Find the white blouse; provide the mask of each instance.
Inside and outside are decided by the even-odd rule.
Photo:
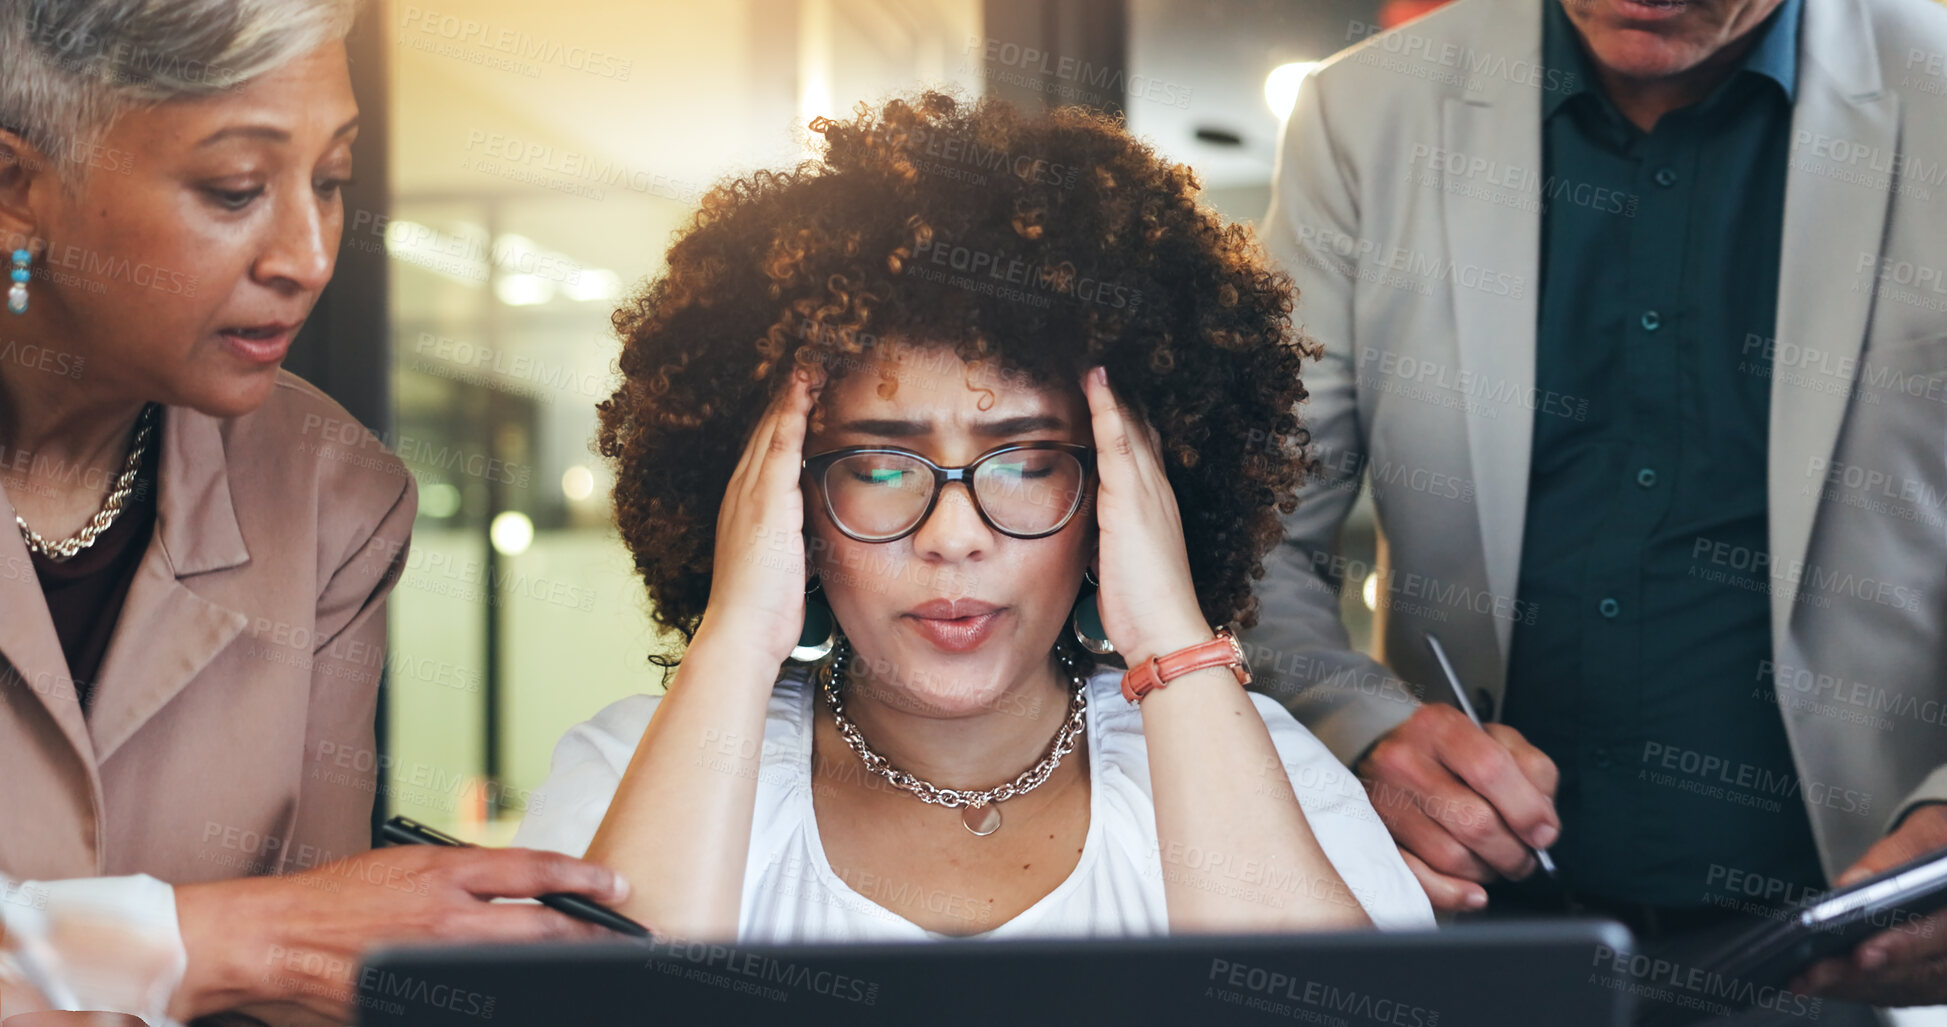
[[[870,897],[911,901],[910,885],[855,874],[850,882],[835,872],[826,857],[813,807],[811,773],[814,686],[807,668],[793,667],[780,676],[769,701],[739,918],[739,941],[784,943],[913,940],[949,937],[920,927]],[[1088,681],[1087,756],[1090,762],[1090,821],[1079,862],[1064,881],[1022,913],[975,936],[982,938],[1167,934],[1163,853],[1159,852],[1140,711],[1120,695],[1120,672],[1104,667]],[[1432,928],[1435,924],[1429,903],[1354,776],[1276,701],[1252,692],[1297,798],[1323,851],[1375,924],[1384,929]],[[616,702],[566,734],[556,747],[550,777],[534,796],[513,844],[582,856],[593,837],[661,697],[639,694]],[[1215,873],[1248,893],[1283,892],[1289,901],[1308,901],[1300,876],[1291,867],[1220,866]],[[916,897],[936,913],[967,916],[970,927],[980,927],[984,909],[944,887]],[[1169,852],[1170,864],[1204,874],[1212,868],[1205,853]]]

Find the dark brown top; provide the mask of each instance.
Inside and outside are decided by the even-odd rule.
[[[39,554],[30,554],[84,713],[90,708],[96,678],[114,631],[127,593],[152,534],[156,516],[156,488],[161,432],[158,424],[131,494],[116,522],[89,547],[68,561],[58,562]]]

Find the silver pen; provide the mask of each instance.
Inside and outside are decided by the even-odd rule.
[[[1459,708],[1476,727],[1484,727],[1483,723],[1469,700],[1454,668],[1438,638],[1431,633],[1426,633],[1425,638],[1442,672]],[[1551,878],[1559,877],[1554,862],[1546,849],[1529,846],[1524,842],[1535,857],[1541,870]]]

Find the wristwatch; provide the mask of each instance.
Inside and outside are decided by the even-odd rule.
[[[1127,670],[1123,676],[1122,693],[1129,702],[1138,704],[1152,691],[1183,675],[1206,668],[1228,666],[1240,685],[1248,686],[1253,679],[1244,650],[1228,626],[1215,628],[1216,638],[1161,656],[1154,655]]]

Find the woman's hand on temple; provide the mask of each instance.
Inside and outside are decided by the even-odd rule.
[[[1083,389],[1089,404],[1096,449],[1100,614],[1109,639],[1130,665],[1211,639],[1213,634],[1198,605],[1188,561],[1179,507],[1163,466],[1159,432],[1121,404],[1107,383],[1106,370],[1097,366],[1083,376]]]
[[[805,616],[806,559],[804,543],[805,511],[800,485],[809,414],[825,379],[822,370],[800,367],[794,370],[789,386],[775,398],[756,425],[731,476],[717,522],[712,587],[703,625],[710,624],[713,616],[726,618],[737,636],[763,648],[781,665],[798,641]]]
[[[520,942],[569,939],[601,940],[611,933],[538,904],[496,904],[492,898],[529,898],[556,892],[575,893],[613,907],[629,897],[627,882],[603,866],[557,853],[523,849],[408,847],[379,849],[285,877],[239,879],[176,887],[178,923],[190,960],[169,1014],[179,1020],[261,1002],[291,1002],[345,1023],[351,1017],[357,969],[367,948],[381,943],[416,941]]]

